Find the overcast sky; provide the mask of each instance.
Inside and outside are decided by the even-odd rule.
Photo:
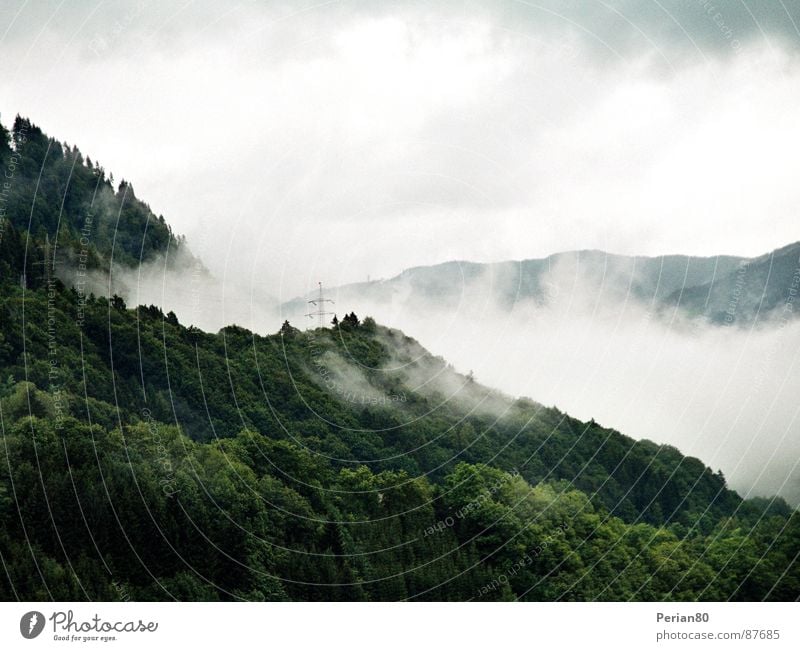
[[[46,2],[6,0],[0,4],[0,118],[7,126],[19,112],[59,139],[74,143],[116,176],[132,181],[136,193],[167,218],[215,273],[288,298],[321,279],[331,284],[393,275],[410,266],[459,259],[484,261],[538,257],[563,249],[598,248],[620,253],[758,254],[800,239],[800,119],[799,3],[707,0],[612,2],[312,2]]]

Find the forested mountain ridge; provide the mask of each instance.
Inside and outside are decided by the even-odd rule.
[[[43,244],[48,243],[50,253],[55,259],[56,274],[74,274],[77,268],[107,272],[112,263],[132,267],[168,254],[173,258],[181,254],[191,259],[183,237],[174,234],[162,215],[156,216],[147,204],[136,197],[132,185],[124,180],[114,187],[113,175],[108,175],[100,164],[83,155],[79,149],[48,136],[27,118],[17,116],[10,131],[0,123],[0,168],[4,171],[0,186],[0,212],[3,242],[3,258],[7,264],[10,257],[27,258],[26,275],[34,276],[35,265],[43,263]],[[28,235],[34,239],[38,246],[29,246]]]
[[[527,480],[568,479],[625,519],[655,522],[679,519],[689,526],[705,510],[713,519],[734,512],[741,499],[726,487],[721,476],[670,447],[631,439],[596,423],[582,423],[556,410],[525,400],[512,400],[452,371],[443,360],[431,356],[411,338],[367,320],[363,324],[302,332],[287,324],[279,334],[262,336],[232,325],[213,335],[180,324],[175,316],[152,306],[129,311],[120,298],[87,300],[71,289],[50,290],[51,298],[12,288],[4,293],[2,315],[3,347],[0,359],[10,394],[22,380],[41,388],[57,387],[61,401],[59,417],[84,419],[89,401],[92,422],[110,428],[143,420],[142,410],[147,409],[148,419],[179,424],[188,436],[200,442],[235,436],[244,428],[298,443],[340,466],[366,465],[375,470],[405,470],[411,474],[441,477],[458,461],[489,462],[508,471],[518,469]],[[60,364],[52,364],[54,347]]]
[[[6,377],[0,392],[5,463],[0,464],[0,597],[7,599],[571,599],[793,599],[800,595],[800,518],[781,500],[744,500],[726,487],[722,476],[670,447],[632,439],[594,423],[582,423],[552,408],[496,394],[426,353],[413,339],[352,314],[332,328],[301,332],[286,322],[279,333],[263,336],[232,325],[213,335],[180,324],[175,316],[153,307],[127,308],[121,299],[89,298],[47,277],[33,289],[3,282],[0,363]]]
[[[800,287],[800,241],[786,246],[758,257],[740,262],[735,269],[709,282],[676,290],[664,300],[667,305],[677,305],[692,316],[703,316],[713,323],[751,326],[774,317],[791,319],[795,313],[791,306]]]

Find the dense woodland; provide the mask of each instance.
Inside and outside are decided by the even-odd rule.
[[[184,243],[182,236],[175,236],[162,215],[156,216],[147,205],[136,197],[131,184],[122,179],[116,187],[113,176],[74,147],[49,137],[27,119],[17,116],[10,131],[0,123],[0,160],[3,169],[0,184],[0,214],[3,218],[3,246],[0,250],[0,271],[7,274],[9,258],[13,258],[19,267],[27,252],[27,272],[35,278],[36,263],[41,264],[41,251],[31,243],[29,236],[39,242],[51,241],[57,271],[59,266],[77,267],[79,256],[88,268],[107,270],[111,261],[128,266],[149,261],[172,250],[173,257]]]
[[[89,240],[98,268],[120,255],[130,264],[165,252],[175,240],[168,226],[122,185],[116,192],[102,169],[19,118],[0,141],[2,170],[15,160],[0,242],[0,413],[2,420],[0,471],[0,599],[285,600],[726,600],[797,599],[800,595],[800,516],[781,499],[744,499],[726,487],[724,476],[671,447],[633,439],[595,422],[583,423],[553,408],[495,393],[425,352],[412,338],[351,313],[329,327],[303,332],[286,322],[278,333],[259,334],[234,325],[208,334],[153,306],[128,307],[121,298],[89,296],[56,273],[57,247],[79,253]],[[85,215],[100,194],[113,207],[84,234]]]

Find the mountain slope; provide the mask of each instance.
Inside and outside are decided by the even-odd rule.
[[[670,305],[678,305],[691,315],[701,315],[718,324],[727,324],[735,322],[739,325],[748,326],[775,316],[791,317],[793,313],[792,304],[800,285],[800,243],[795,243],[753,259],[738,263],[735,269],[719,276],[716,280],[674,291],[664,302]]]
[[[556,410],[524,401],[514,401],[460,376],[400,332],[371,326],[304,333],[293,330],[264,338],[232,325],[215,336],[181,326],[175,317],[152,307],[130,312],[119,299],[112,303],[103,298],[83,303],[75,291],[64,290],[51,302],[23,298],[20,291],[9,291],[3,301],[4,354],[0,362],[15,381],[27,380],[40,387],[57,386],[67,414],[82,419],[86,408],[83,392],[98,405],[91,421],[113,428],[119,422],[140,422],[143,408],[157,421],[178,423],[193,439],[204,440],[234,436],[243,428],[294,441],[341,465],[364,464],[375,470],[404,470],[414,475],[441,477],[459,461],[489,462],[508,471],[517,467],[528,482],[563,478],[596,495],[594,499],[630,522],[638,519],[658,523],[675,519],[690,524],[706,508],[715,518],[735,510],[739,497],[724,488],[723,478],[671,448],[636,441],[593,423],[581,423]],[[58,349],[59,365],[53,366],[49,350]],[[41,326],[56,317],[56,331]]]
[[[25,292],[13,284],[2,287],[0,362],[7,376],[0,393],[5,462],[0,468],[0,551],[7,573],[0,580],[1,598],[116,599],[120,593],[139,599],[624,599],[796,598],[799,576],[791,558],[800,550],[800,521],[782,501],[742,501],[715,472],[669,447],[632,439],[592,422],[584,423],[530,401],[510,399],[461,376],[402,333],[350,318],[335,329],[301,332],[286,324],[277,335],[261,336],[231,325],[215,335],[185,327],[156,308],[127,309],[120,300],[88,299],[56,282]],[[505,587],[496,578],[513,570],[515,578]]]
[[[156,216],[147,204],[136,197],[132,186],[123,179],[115,190],[112,179],[98,163],[83,155],[75,146],[70,147],[47,135],[28,119],[17,116],[10,132],[0,124],[0,166],[4,171],[4,181],[0,190],[0,208],[7,244],[19,240],[24,258],[29,236],[39,244],[49,241],[57,272],[62,266],[67,274],[73,274],[80,263],[84,269],[108,270],[112,262],[130,267],[169,254],[175,259],[180,253],[192,259],[182,237],[176,237],[162,215]],[[35,267],[30,267],[27,274],[34,275]]]

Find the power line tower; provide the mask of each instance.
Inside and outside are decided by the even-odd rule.
[[[309,304],[314,305],[317,309],[305,315],[310,318],[318,317],[319,327],[324,327],[324,317],[332,315],[335,313],[325,311],[325,304],[328,303],[334,304],[333,300],[324,298],[322,286],[322,282],[319,282],[319,294],[317,299],[307,301]]]

